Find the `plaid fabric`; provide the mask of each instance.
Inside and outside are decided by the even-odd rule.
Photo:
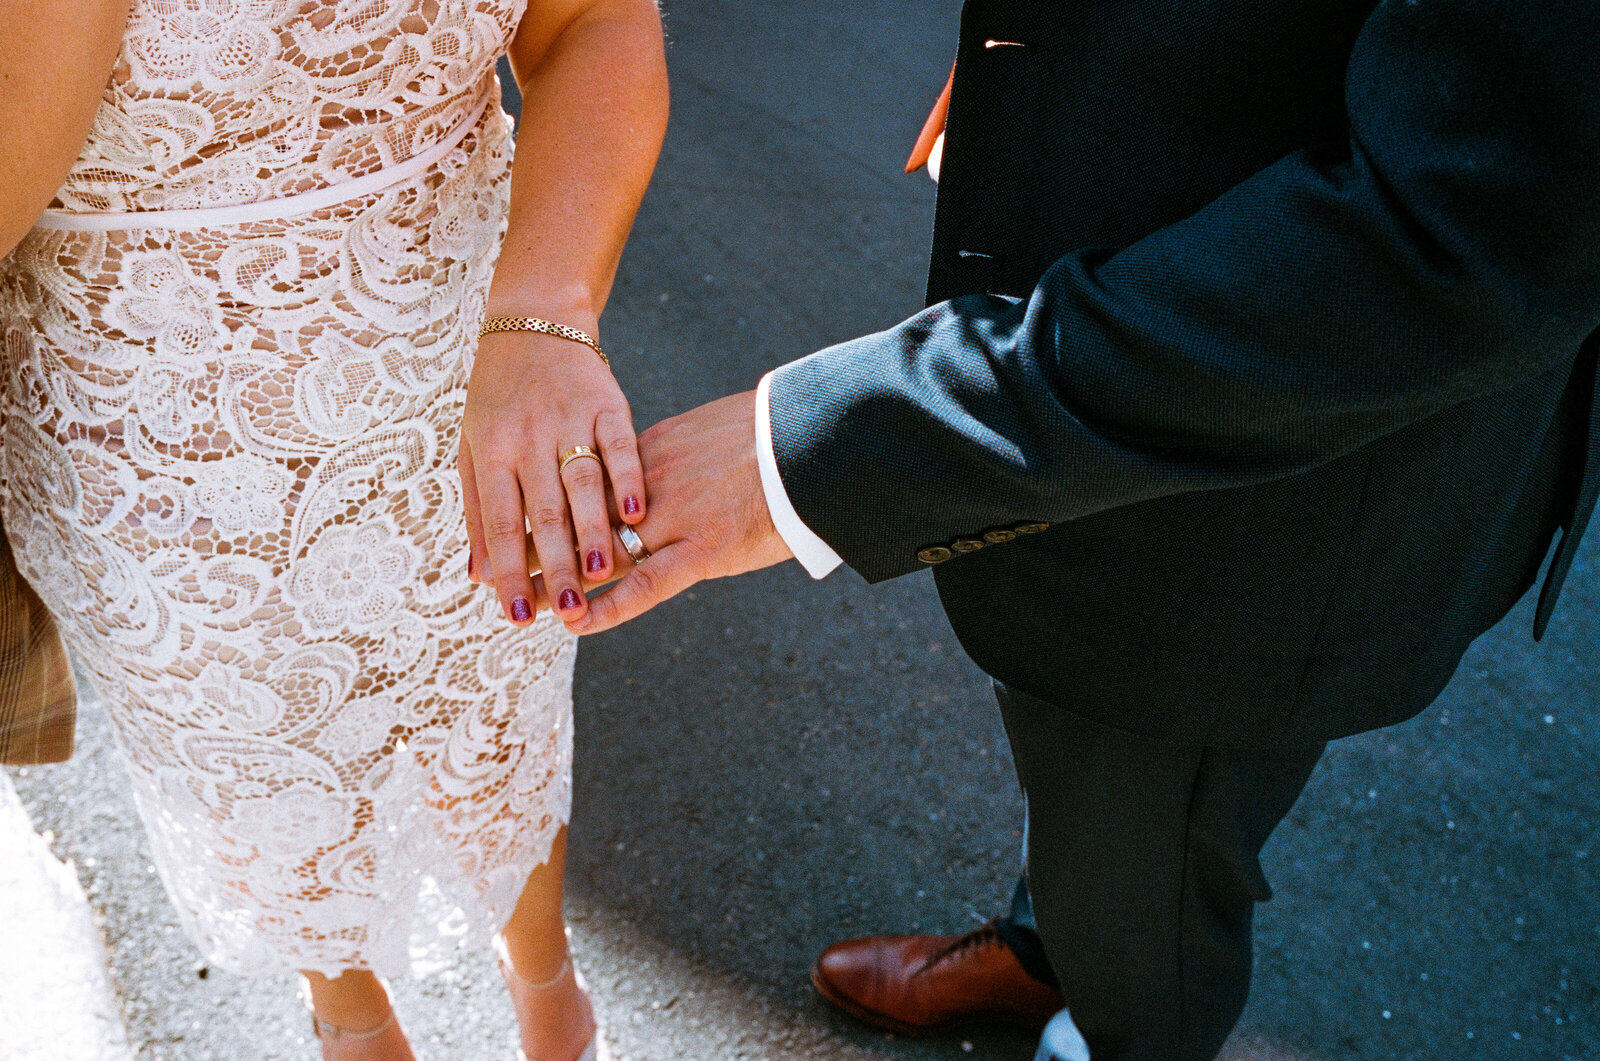
[[[0,527],[0,764],[19,765],[64,761],[73,754],[77,698],[71,667],[63,644],[51,616],[30,586],[18,574],[4,530]]]

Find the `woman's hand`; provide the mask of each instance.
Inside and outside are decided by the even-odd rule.
[[[665,132],[668,96],[662,26],[654,0],[541,0],[527,5],[507,53],[522,92],[521,130],[514,155],[505,236],[485,305],[490,316],[533,314],[595,335],[635,212],[644,193]],[[607,366],[581,343],[533,332],[493,332],[481,337],[467,396],[459,453],[470,546],[469,577],[487,581],[478,571],[487,561],[506,618],[520,626],[531,622],[539,600],[528,569],[540,566],[557,614],[568,622],[587,613],[578,570],[595,582],[615,572],[606,484],[609,475],[617,517],[630,525],[644,518],[646,497],[629,407]],[[582,444],[604,460],[577,459],[558,469],[561,453]],[[524,528],[531,528],[535,556],[530,563]]]
[[[467,395],[459,458],[470,550],[469,577],[484,582],[485,560],[506,618],[519,626],[530,623],[545,592],[559,618],[570,623],[586,613],[583,584],[607,581],[615,570],[611,512],[630,525],[645,518],[646,496],[629,406],[611,371],[591,349],[570,340],[530,332],[492,332],[481,337]],[[594,450],[601,459],[578,458],[559,469],[561,454],[580,444]],[[536,592],[529,568],[543,569],[541,592]],[[565,322],[595,335],[596,321]]]

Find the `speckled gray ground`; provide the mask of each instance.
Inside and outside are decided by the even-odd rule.
[[[1000,907],[1017,860],[1020,802],[984,678],[960,654],[921,575],[870,590],[848,572],[816,584],[790,568],[710,586],[584,648],[577,687],[580,729],[570,906],[577,945],[621,1056],[639,1061],[678,1059],[1028,1058],[1032,1042],[1011,1034],[911,1044],[864,1029],[821,1005],[805,982],[810,959],[830,939],[885,929],[957,930]],[[1533,645],[1527,603],[1475,646],[1439,705],[1410,724],[1337,744],[1266,854],[1279,897],[1261,910],[1255,992],[1227,1061],[1590,1059],[1600,1057],[1600,783],[1600,543],[1589,543],[1546,642]],[[641,218],[606,323],[606,341],[643,424],[754,382],[771,365],[895,320],[919,306],[933,187],[898,170],[948,67],[957,0],[832,0],[816,3],[668,0],[675,113],[664,161]],[[90,712],[83,755],[72,764],[15,775],[39,827],[51,829],[104,915],[131,1032],[144,1060],[313,1057],[288,981],[248,982],[199,968],[154,878],[100,720]],[[512,1023],[487,959],[397,992],[410,1024],[432,1061],[512,1057]]]

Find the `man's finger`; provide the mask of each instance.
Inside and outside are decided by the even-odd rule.
[[[572,632],[590,635],[610,629],[636,617],[701,581],[699,548],[690,542],[679,540],[665,547],[627,573],[611,590],[590,600],[587,614],[567,625]]]

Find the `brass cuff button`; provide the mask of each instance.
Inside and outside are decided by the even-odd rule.
[[[982,540],[974,538],[963,538],[954,540],[951,544],[951,548],[957,553],[967,553],[974,552],[982,548],[985,544]]]
[[[1035,534],[1040,533],[1049,529],[1051,524],[1047,522],[1029,522],[1017,524],[1014,529],[1019,534]]]
[[[983,537],[986,542],[993,544],[1002,544],[1015,540],[1018,536],[1016,531],[1002,528],[988,531],[984,533]]]
[[[928,564],[937,564],[951,559],[953,555],[950,549],[943,546],[931,546],[919,550],[916,555],[919,560]]]

